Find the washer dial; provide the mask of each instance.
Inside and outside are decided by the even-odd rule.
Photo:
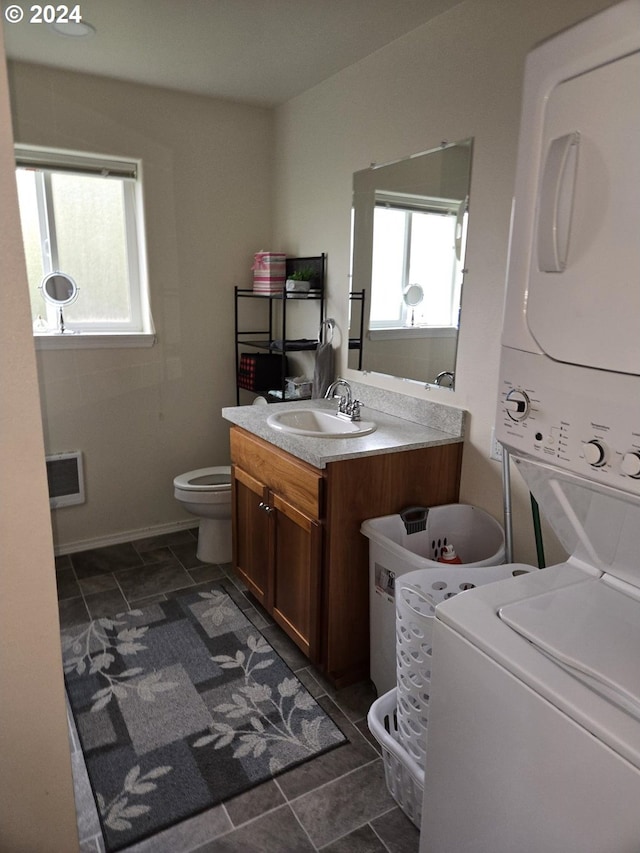
[[[640,479],[640,451],[630,450],[623,454],[620,467],[622,473],[635,479]]]
[[[527,394],[522,389],[514,388],[507,393],[505,400],[505,408],[510,418],[515,421],[522,421],[529,415],[530,409],[530,400]]]
[[[583,447],[584,456],[589,465],[595,468],[604,466],[607,460],[608,454],[608,449],[606,444],[599,439],[592,439],[584,444]]]

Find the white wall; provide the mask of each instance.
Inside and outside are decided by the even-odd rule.
[[[516,157],[523,65],[526,53],[540,40],[612,4],[608,0],[469,0],[279,108],[277,116],[277,176],[276,237],[289,253],[309,254],[320,250],[328,253],[329,314],[345,333],[352,173],[375,163],[385,163],[438,146],[442,140],[455,141],[474,136],[467,263],[455,392],[423,390],[423,386],[370,376],[363,380],[416,396],[429,396],[465,409],[471,414],[463,461],[461,501],[478,505],[502,518],[501,466],[488,458],[496,398],[499,349],[511,201]],[[528,495],[517,473],[513,473],[516,560],[536,562]],[[548,563],[564,556],[548,529],[545,533]],[[363,377],[346,368],[346,348],[341,351],[343,376]]]
[[[43,452],[43,439],[24,257],[22,249],[15,182],[11,126],[3,44],[0,37],[0,257],[3,284],[0,288],[0,314],[4,319],[0,365],[0,579],[0,850],[12,853],[59,853],[78,849],[62,672],[52,540]]]
[[[229,464],[228,427],[220,415],[221,407],[234,404],[233,286],[250,284],[253,253],[270,244],[272,188],[272,112],[265,109],[19,63],[9,66],[15,141],[142,158],[151,300],[158,341],[152,349],[61,350],[37,353],[47,453],[76,449],[84,451],[87,503],[53,512],[55,540],[59,550],[190,518],[173,499],[173,476],[206,465]]]

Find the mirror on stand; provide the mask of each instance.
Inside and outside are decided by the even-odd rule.
[[[73,334],[74,332],[65,328],[63,308],[75,302],[79,293],[79,289],[73,278],[69,275],[58,270],[45,276],[40,284],[39,288],[45,301],[56,308],[57,316],[57,333],[62,334]]]

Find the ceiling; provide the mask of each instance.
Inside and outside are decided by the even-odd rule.
[[[461,0],[81,0],[78,4],[83,20],[95,27],[95,35],[75,39],[57,34],[45,23],[29,23],[31,3],[26,0],[2,0],[5,47],[9,58],[267,106],[283,103],[458,4]],[[5,10],[11,5],[20,7],[25,13],[22,22],[9,24]]]

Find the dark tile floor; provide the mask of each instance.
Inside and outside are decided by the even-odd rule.
[[[127,849],[126,853],[292,853],[319,851],[333,853],[417,853],[420,834],[387,792],[380,749],[367,730],[366,715],[375,694],[370,682],[337,691],[329,685],[234,576],[229,565],[202,564],[196,557],[196,531],[186,530],[177,533],[67,555],[56,559],[60,620],[63,627],[138,607],[214,580],[226,580],[233,598],[348,737],[349,743],[281,775],[237,797]],[[70,733],[81,853],[104,851],[100,829],[73,721],[70,714]]]

